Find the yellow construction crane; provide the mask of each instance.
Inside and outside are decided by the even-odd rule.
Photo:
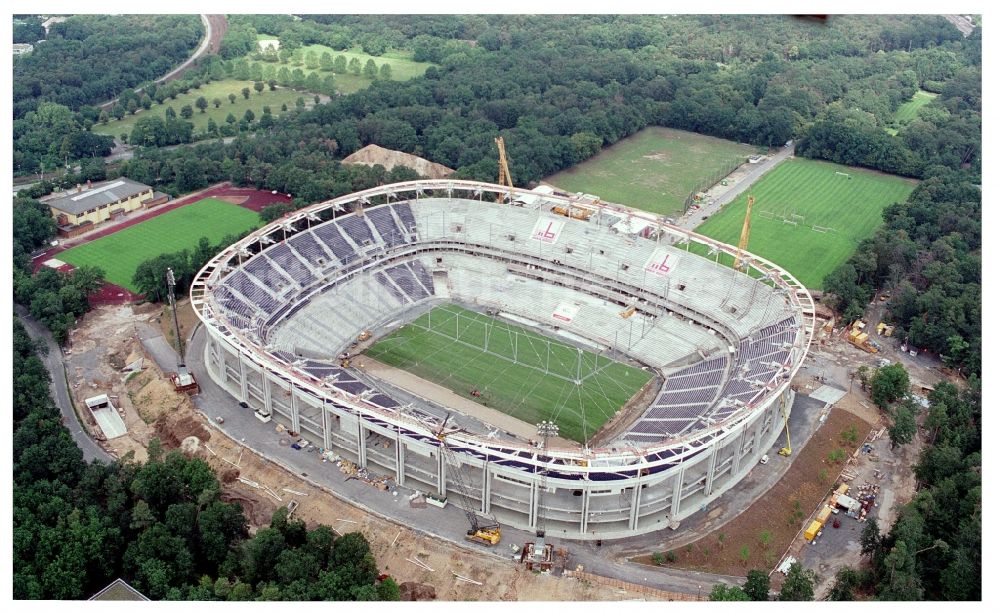
[[[750,230],[751,213],[755,200],[751,194],[747,200],[747,204],[745,218],[738,247],[738,252],[733,265],[734,269],[741,269],[741,260],[748,245]]]
[[[784,420],[784,424],[786,432],[786,446],[782,448],[777,453],[782,456],[790,456],[792,452],[792,448],[788,423],[788,419],[789,417],[786,404],[782,401],[782,411]]]
[[[470,526],[465,536],[466,540],[485,546],[494,546],[499,543],[502,533],[500,525],[491,514],[488,521],[478,516],[476,509],[472,506],[470,489],[464,477],[464,470],[454,453],[446,441],[447,436],[465,430],[457,429],[444,431],[452,415],[449,411],[435,436],[441,444],[441,451],[445,459],[451,484],[455,486],[459,503],[469,522]]]
[[[498,184],[506,186],[513,190],[512,178],[509,170],[504,141],[502,136],[495,138],[499,153],[499,171]],[[503,194],[498,194],[497,202],[502,202],[503,198]]]

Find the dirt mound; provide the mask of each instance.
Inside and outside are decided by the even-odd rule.
[[[342,163],[355,164],[362,164],[371,166],[379,163],[389,171],[395,166],[404,166],[413,170],[423,176],[434,179],[444,178],[452,174],[454,170],[442,165],[411,154],[383,148],[377,145],[371,144],[343,159]]]
[[[272,502],[248,490],[227,488],[220,493],[220,499],[225,502],[236,502],[242,507],[250,525],[259,526],[269,525],[276,505]]]
[[[221,472],[220,476],[220,480],[225,484],[229,484],[235,482],[240,475],[240,471],[234,468],[230,468]]]
[[[200,423],[191,416],[174,417],[164,414],[157,419],[154,425],[154,429],[161,442],[163,448],[168,450],[181,447],[183,439],[194,436],[203,443],[208,441],[211,437],[210,432]]]
[[[399,585],[400,589],[400,601],[428,601],[436,599],[436,593],[435,589],[432,585],[414,582],[404,582]]]

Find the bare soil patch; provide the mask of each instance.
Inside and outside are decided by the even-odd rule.
[[[186,341],[190,337],[192,330],[196,327],[200,320],[190,304],[190,299],[186,298],[177,301],[178,309],[178,319],[182,338]],[[173,314],[168,304],[164,305],[159,320],[159,326],[164,337],[172,346],[176,346],[176,336],[173,319]]]
[[[796,456],[793,464],[778,484],[733,520],[696,541],[673,551],[676,560],[665,564],[670,567],[737,576],[745,575],[749,569],[771,570],[799,532],[803,524],[834,485],[848,458],[871,430],[866,421],[851,412],[835,407],[824,423],[807,444]],[[845,441],[840,433],[856,428],[857,436],[853,443]],[[651,554],[633,559],[638,562],[652,564]],[[842,451],[843,459],[834,461],[830,454]],[[772,461],[784,460],[775,456]],[[670,557],[665,549],[661,554]]]
[[[454,170],[445,166],[408,153],[384,148],[377,145],[371,144],[359,150],[343,159],[342,163],[353,164],[362,164],[370,166],[378,164],[389,170],[398,165],[407,167],[421,175],[433,179],[444,178],[452,174]]]

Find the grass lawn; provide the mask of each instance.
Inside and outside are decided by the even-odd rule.
[[[445,305],[436,308],[374,344],[365,354],[384,363],[413,373],[473,400],[532,424],[549,419],[558,424],[560,437],[583,443],[653,377],[649,372],[556,342],[530,330],[452,305]],[[578,354],[584,379],[580,385],[546,373],[572,378],[577,376]],[[475,388],[483,393],[480,398],[471,397],[469,391]],[[483,352],[484,343],[492,353]]]
[[[368,59],[373,59],[378,68],[387,63],[391,69],[391,80],[402,81],[423,75],[427,68],[434,64],[423,62],[416,62],[412,60],[412,52],[402,51],[393,51],[387,52],[382,56],[372,56],[364,53],[358,49],[338,51],[324,45],[314,44],[302,47],[303,59],[309,51],[314,52],[318,61],[323,52],[328,52],[334,61],[338,55],[343,55],[349,64],[352,58],[358,59],[361,64],[362,70]],[[358,77],[349,71],[346,74],[307,68],[304,62],[300,65],[294,65],[291,61],[286,64],[262,62],[255,62],[251,60],[251,63],[259,63],[262,67],[273,66],[276,70],[286,66],[291,71],[297,68],[302,70],[307,77],[312,72],[317,72],[321,79],[332,74],[335,79],[337,90],[342,93],[349,94],[368,87],[373,81],[364,76],[363,71]]]
[[[75,247],[57,255],[59,259],[77,266],[91,265],[103,268],[108,282],[136,291],[132,278],[138,265],[144,261],[162,254],[195,248],[201,237],[206,237],[214,244],[229,234],[238,234],[261,225],[259,215],[251,210],[213,198],[207,198],[155,217],[94,241]]]
[[[895,114],[895,120],[898,125],[902,126],[912,121],[917,117],[917,113],[920,109],[938,96],[938,94],[922,90],[918,90],[914,95],[911,100],[901,105],[897,110]],[[898,129],[887,127],[886,131],[895,136],[898,132]]]
[[[685,200],[692,191],[702,190],[719,179],[747,156],[758,151],[756,147],[694,133],[652,126],[607,148],[591,158],[543,180],[569,192],[582,192],[596,195],[607,201],[623,204],[660,214],[672,214],[682,211]]]
[[[748,250],[782,266],[810,289],[821,289],[823,278],[849,258],[861,240],[873,235],[882,222],[881,211],[892,203],[905,200],[917,183],[912,180],[832,163],[803,159],[790,159],[766,174],[751,189],[755,199]],[[737,244],[745,214],[746,197],[740,197],[698,227],[697,232],[730,244]],[[813,230],[813,226],[830,229],[824,232]],[[793,225],[784,221],[782,217],[798,223]],[[850,178],[837,173],[848,173]],[[803,218],[791,218],[793,214]]]
[[[314,94],[280,87],[273,92],[266,87],[259,95],[253,88],[253,81],[244,81],[227,79],[204,84],[198,89],[192,89],[186,94],[180,94],[173,100],[167,99],[164,104],[153,104],[149,111],[141,110],[135,115],[127,115],[121,120],[112,120],[105,124],[96,123],[91,130],[96,133],[117,136],[124,132],[130,134],[137,120],[150,113],[163,117],[168,106],[173,108],[179,118],[181,108],[186,105],[190,105],[195,113],[189,121],[193,123],[195,133],[202,133],[206,131],[209,118],[213,118],[218,125],[223,125],[228,114],[232,113],[237,120],[241,119],[248,109],[254,112],[256,121],[263,115],[263,106],[270,106],[273,116],[281,115],[281,105],[285,102],[290,110],[294,109],[296,99],[302,97],[308,107],[312,107]],[[209,105],[204,113],[200,112],[194,102],[201,96],[205,97]],[[245,87],[250,88],[251,94],[249,99],[244,99],[240,91]],[[237,95],[236,103],[230,103],[228,96],[231,92]],[[213,101],[216,97],[222,101],[220,108],[215,108]]]

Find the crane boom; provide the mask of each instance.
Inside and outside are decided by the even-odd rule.
[[[733,265],[735,269],[741,268],[741,261],[748,244],[750,232],[751,212],[755,201],[754,196],[748,196],[745,217],[738,246],[738,252]]]
[[[511,175],[509,169],[507,157],[505,149],[504,138],[502,136],[495,138],[499,153],[499,169],[498,184],[508,186],[511,190],[514,188]],[[498,202],[502,202],[503,197],[502,194],[498,194]]]
[[[470,526],[466,536],[467,540],[488,546],[496,545],[501,537],[501,528],[495,518],[491,514],[490,521],[481,521],[476,510],[472,505],[469,487],[466,483],[462,466],[447,443],[446,437],[451,434],[462,430],[444,431],[446,425],[451,416],[449,412],[436,436],[440,442],[450,481],[454,484],[458,494],[459,504],[466,516]]]

